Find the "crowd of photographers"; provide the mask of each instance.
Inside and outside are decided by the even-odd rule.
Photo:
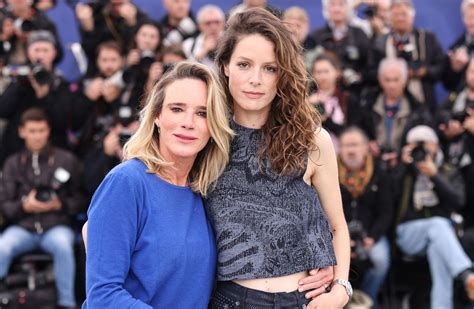
[[[471,268],[474,255],[474,192],[474,163],[474,14],[474,0],[462,0],[461,9],[465,30],[445,55],[434,32],[414,27],[415,9],[411,0],[322,0],[325,26],[310,33],[308,13],[298,6],[281,11],[262,0],[246,0],[227,13],[214,5],[204,5],[194,16],[190,9],[190,0],[162,0],[167,13],[161,21],[152,20],[129,0],[99,0],[73,4],[81,36],[81,48],[77,54],[78,65],[85,75],[78,82],[67,82],[55,68],[63,54],[56,27],[43,12],[55,5],[55,1],[8,0],[0,2],[0,164],[2,168],[0,185],[0,290],[8,288],[7,271],[14,257],[38,248],[49,253],[54,259],[59,306],[72,308],[77,304],[74,294],[74,214],[86,212],[88,201],[107,172],[120,162],[123,145],[137,128],[137,116],[144,96],[174,63],[187,59],[197,61],[212,67],[215,48],[227,17],[248,7],[262,6],[279,16],[303,47],[306,64],[313,81],[308,94],[310,102],[320,111],[323,124],[331,133],[339,158],[339,177],[345,213],[351,231],[353,264],[360,275],[358,287],[370,296],[375,308],[393,258],[426,256],[431,274],[431,308],[452,308],[453,301],[467,304],[474,299],[474,275]],[[450,93],[448,98],[437,98],[434,88],[440,81]],[[456,281],[465,295],[454,300]]]

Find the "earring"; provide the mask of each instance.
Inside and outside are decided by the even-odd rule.
[[[160,133],[160,128],[161,127],[157,126],[157,131],[159,135]]]

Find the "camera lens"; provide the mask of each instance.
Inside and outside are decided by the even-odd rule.
[[[40,64],[35,64],[31,70],[32,73],[34,78],[39,85],[45,85],[51,83],[52,79],[52,77],[50,73],[44,66]]]
[[[412,158],[414,162],[421,162],[425,160],[427,153],[425,149],[423,144],[419,144],[412,150],[411,155]]]
[[[53,192],[52,191],[49,187],[38,187],[36,190],[36,192],[35,199],[42,202],[46,202],[50,200],[51,200]]]

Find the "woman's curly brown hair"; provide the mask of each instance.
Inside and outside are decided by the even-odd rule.
[[[311,151],[317,150],[315,135],[315,130],[321,126],[320,116],[307,99],[309,77],[305,68],[302,56],[302,47],[293,37],[282,21],[264,9],[255,8],[233,15],[226,25],[226,29],[219,42],[216,55],[216,62],[218,66],[220,79],[223,85],[228,85],[228,79],[224,72],[225,66],[229,64],[233,51],[240,40],[249,35],[259,34],[272,42],[274,46],[279,75],[277,83],[277,94],[273,102],[269,116],[262,129],[264,138],[262,147],[260,151],[260,159],[262,163],[264,156],[268,156],[273,170],[282,175],[304,171],[306,167],[306,158]],[[225,90],[230,108],[234,103],[229,89],[227,86]]]

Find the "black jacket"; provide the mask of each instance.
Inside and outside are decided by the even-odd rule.
[[[88,59],[90,67],[88,69],[89,73],[95,73],[96,71],[95,65],[96,53],[96,49],[100,43],[108,41],[115,41],[121,48],[123,56],[128,52],[134,37],[135,32],[139,25],[148,20],[148,16],[143,12],[137,8],[136,25],[132,27],[127,25],[122,17],[113,16],[106,7],[99,5],[93,6],[94,30],[89,32],[85,31],[81,28],[80,33],[82,46]]]
[[[366,80],[366,70],[368,63],[368,57],[370,49],[370,40],[360,28],[349,26],[346,36],[342,39],[336,42],[333,38],[332,29],[327,25],[317,30],[312,34],[317,46],[321,46],[326,50],[334,52],[341,61],[343,69],[350,68],[357,72],[362,74],[363,80]]]
[[[443,72],[441,82],[442,80],[443,85],[447,90],[452,91],[456,91],[464,88],[465,84],[465,74],[467,66],[463,68],[460,72],[454,72],[451,68],[449,57],[446,55],[444,59],[443,66]],[[468,54],[472,55],[474,52],[474,44],[469,44],[466,40],[466,33],[464,33],[448,48],[453,52],[460,47],[463,46],[467,47]]]
[[[390,229],[393,218],[393,209],[392,186],[391,180],[388,174],[381,169],[377,161],[375,161],[373,175],[370,181],[367,185],[363,194],[355,199],[345,187],[341,184],[341,193],[345,217],[348,222],[355,220],[359,220],[362,224],[369,237],[373,238],[376,242],[382,236],[386,234]]]
[[[449,218],[453,211],[459,212],[465,205],[465,184],[462,176],[459,170],[455,167],[444,162],[438,169],[438,174],[430,179],[434,185],[433,191],[437,194],[439,201],[438,205],[431,207],[424,207],[418,212],[413,205],[413,192],[417,173],[415,169],[412,165],[401,165],[393,172],[395,184],[395,193],[394,197],[397,205],[397,223],[401,223],[407,221],[438,216]]]
[[[54,80],[49,92],[44,98],[38,99],[28,79],[23,77],[11,84],[0,97],[0,118],[4,118],[8,119],[8,124],[5,130],[3,138],[0,145],[0,167],[8,156],[22,148],[23,142],[18,135],[18,129],[22,113],[29,108],[34,107],[43,108],[49,118],[51,127],[51,140],[53,145],[65,148],[69,148],[67,132],[71,125],[73,116],[71,112],[72,106],[74,104],[68,83],[58,76],[55,76]]]
[[[70,224],[70,216],[84,209],[84,199],[79,189],[80,181],[80,165],[76,158],[71,153],[56,147],[49,146],[39,154],[39,166],[41,171],[39,175],[35,175],[32,165],[32,156],[31,152],[24,150],[16,153],[8,158],[3,169],[5,200],[1,206],[3,212],[10,224],[19,225],[31,231],[38,231],[38,223],[44,231],[59,224]],[[31,190],[35,188],[52,186],[54,173],[60,166],[71,174],[68,181],[60,186],[56,193],[61,202],[62,206],[60,210],[37,214],[27,213],[22,208],[22,198],[28,195]]]
[[[443,62],[444,56],[443,51],[439,42],[435,35],[431,32],[421,29],[414,29],[413,32],[415,39],[416,47],[418,55],[420,55],[419,60],[427,67],[427,75],[421,79],[425,101],[433,113],[436,108],[437,102],[435,92],[435,84],[440,79],[443,72]],[[369,68],[369,78],[374,84],[377,80],[377,71],[379,64],[386,56],[386,45],[388,38],[393,35],[389,33],[378,38],[372,46]]]

